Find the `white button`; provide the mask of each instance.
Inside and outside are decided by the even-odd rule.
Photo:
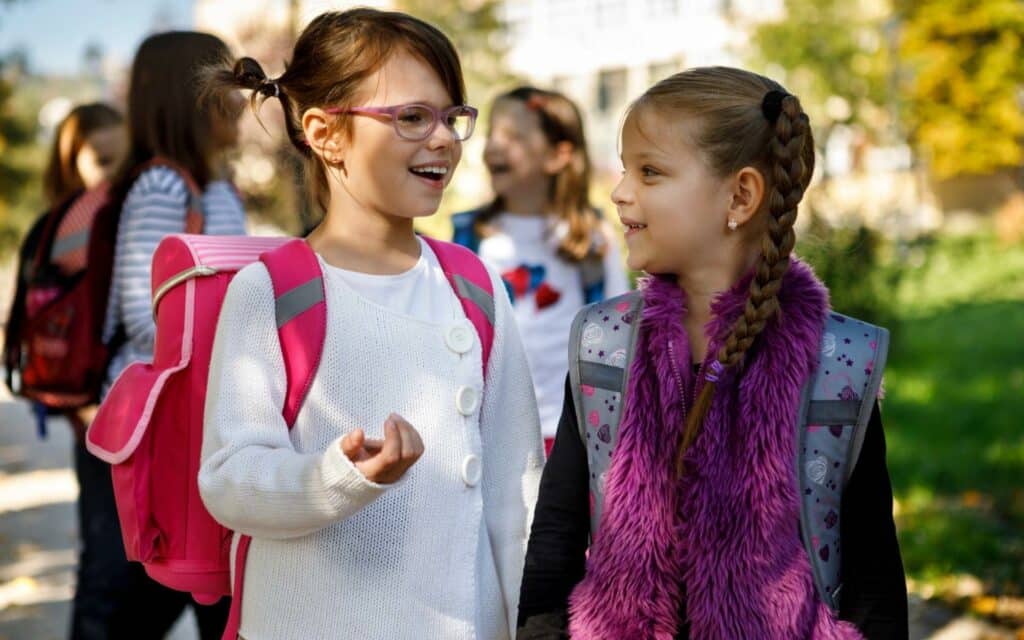
[[[464,460],[462,466],[462,478],[465,484],[469,487],[474,487],[479,483],[481,476],[481,465],[479,457],[473,454],[469,454]]]
[[[445,337],[446,343],[449,348],[456,353],[461,354],[467,353],[472,347],[474,342],[473,334],[469,328],[463,325],[456,325],[448,329]]]
[[[456,396],[456,407],[461,414],[465,416],[470,416],[476,411],[479,401],[479,394],[473,387],[463,386],[458,389]]]

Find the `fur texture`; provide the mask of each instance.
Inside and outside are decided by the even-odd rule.
[[[644,311],[616,451],[608,473],[604,513],[589,556],[587,573],[570,598],[570,635],[577,639],[671,640],[676,634],[684,583],[686,607],[693,640],[785,639],[841,640],[862,638],[855,626],[839,620],[818,597],[799,530],[800,505],[795,472],[796,445],[795,430],[801,387],[817,364],[821,334],[829,307],[827,292],[807,265],[794,260],[782,283],[779,320],[770,321],[747,355],[741,372],[729,371],[722,377],[702,432],[687,454],[688,473],[681,482],[675,478],[674,456],[687,409],[700,385],[693,373],[687,336],[681,321],[686,311],[685,294],[670,280],[651,278],[644,283]],[[751,275],[713,301],[707,364],[712,361],[733,322],[743,310]]]

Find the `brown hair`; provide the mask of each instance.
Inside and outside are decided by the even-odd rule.
[[[77,106],[61,121],[56,130],[48,162],[43,175],[44,194],[49,206],[55,206],[83,188],[84,184],[76,166],[78,155],[90,135],[97,131],[123,124],[123,119],[120,113],[112,107],[103,103],[91,103]]]
[[[226,108],[224,103],[214,103],[201,94],[198,73],[205,67],[230,58],[229,49],[219,38],[206,33],[181,31],[156,34],[147,38],[140,46],[135,56],[131,71],[127,110],[129,140],[127,156],[115,182],[120,191],[127,191],[135,176],[134,171],[138,166],[156,156],[167,158],[185,169],[202,189],[211,180],[213,171],[211,166],[213,117],[216,109]]]
[[[559,255],[570,262],[580,262],[592,254],[603,255],[606,248],[604,243],[594,243],[594,237],[600,223],[596,210],[589,202],[591,163],[587,148],[582,118],[574,102],[561,93],[528,86],[520,86],[498,96],[493,103],[497,105],[500,101],[513,100],[521,102],[538,117],[539,125],[549,144],[554,145],[567,141],[574,147],[570,161],[557,175],[551,177],[546,198],[554,209],[559,219],[566,222],[568,229],[558,249]],[[484,236],[489,234],[489,221],[505,207],[500,195],[486,207],[476,222],[478,232]]]
[[[268,97],[277,97],[282,103],[286,128],[290,141],[305,159],[307,182],[316,203],[326,212],[329,196],[327,174],[320,160],[308,145],[301,126],[302,113],[313,107],[348,108],[355,103],[361,82],[379,69],[394,53],[403,50],[418,58],[435,70],[456,105],[465,102],[465,87],[458,55],[451,41],[436,27],[405,13],[358,8],[341,12],[326,12],[315,18],[300,34],[285,72],[278,79],[270,79],[256,60],[244,56],[230,68],[212,69],[208,76],[207,89],[214,93],[237,88],[252,90],[251,105],[254,111]],[[347,129],[351,122],[348,116],[339,115],[339,123]]]
[[[767,231],[743,313],[734,323],[715,360],[725,371],[741,366],[745,355],[766,325],[780,311],[777,298],[795,241],[794,225],[798,205],[810,180],[814,164],[814,145],[809,121],[798,100],[775,81],[748,71],[724,67],[702,67],[681,72],[656,84],[635,102],[630,110],[653,109],[657,114],[671,117],[683,114],[698,121],[694,143],[715,174],[725,176],[748,166],[760,170],[767,182]],[[707,379],[688,415],[677,453],[677,473],[683,475],[685,453],[699,434],[715,393],[717,382]],[[767,93],[776,91],[778,113],[773,122],[763,106]]]

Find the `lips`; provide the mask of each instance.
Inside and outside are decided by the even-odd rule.
[[[631,219],[625,218],[619,218],[625,229],[625,236],[629,236],[639,232],[647,228],[647,225]]]
[[[418,177],[434,182],[443,182],[449,171],[448,165],[432,164],[427,164],[410,167],[409,171]]]

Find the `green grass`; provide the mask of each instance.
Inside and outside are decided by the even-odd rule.
[[[909,258],[921,266],[903,274],[890,309],[896,319],[886,377],[886,397],[883,408],[888,446],[888,462],[898,505],[897,521],[907,574],[920,583],[940,585],[957,575],[970,574],[981,579],[989,593],[1020,595],[1024,590],[1024,317],[1024,247],[1002,248],[991,238],[982,237],[947,239],[922,250],[926,255]]]

